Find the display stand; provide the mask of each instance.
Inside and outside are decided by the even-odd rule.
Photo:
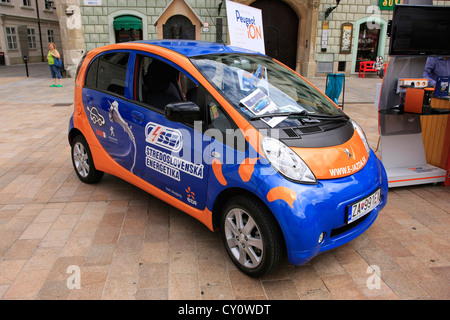
[[[426,60],[426,57],[392,57],[384,79],[381,91],[379,108],[380,141],[381,159],[386,170],[388,178],[389,187],[395,187],[420,184],[444,182],[447,175],[446,170],[427,163],[423,139],[420,117],[425,115],[405,112],[398,106],[400,97],[396,92],[397,83],[399,78],[421,78]],[[429,115],[441,115],[450,113],[449,110],[432,109]]]
[[[447,164],[446,177],[444,183],[445,186],[450,186],[450,153],[449,151]]]
[[[389,187],[395,187],[420,184],[444,182],[446,177],[446,170],[427,163],[422,133],[412,130],[401,134],[385,134],[381,136],[381,158],[387,172]],[[406,117],[406,121],[411,122],[420,122],[419,116],[424,116],[426,115],[408,114],[403,112],[396,108],[380,110],[380,114],[389,115],[396,117]],[[450,112],[433,110],[429,115],[443,115]]]

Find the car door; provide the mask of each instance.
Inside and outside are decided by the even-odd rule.
[[[129,117],[123,115],[129,113],[128,93],[127,86],[129,74],[128,71],[128,66],[130,59],[130,52],[122,51],[116,51],[108,52],[97,57],[92,61],[88,69],[83,90],[83,105],[92,129],[103,148],[117,163],[128,170],[133,173],[135,167],[137,150],[136,149],[136,140],[133,131],[133,127],[124,119]]]
[[[203,156],[204,149],[209,145],[208,139],[204,141],[202,133],[202,124],[171,122],[164,117],[164,107],[169,103],[181,102],[186,100],[187,89],[183,91],[180,84],[180,76],[184,83],[194,91],[197,85],[193,78],[178,66],[167,60],[145,53],[138,53],[135,58],[132,92],[133,98],[129,104],[130,111],[126,120],[136,126],[139,121],[139,130],[133,130],[137,141],[137,158],[135,174],[149,183],[170,195],[196,208],[201,209],[205,207],[208,176],[208,167]]]

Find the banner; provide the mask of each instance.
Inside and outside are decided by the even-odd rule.
[[[379,0],[379,6],[380,10],[393,10],[394,6],[397,4],[401,4],[404,2],[401,0]]]
[[[263,31],[262,14],[260,9],[255,8],[227,0],[226,2],[227,12],[227,17],[229,33],[230,45],[244,48],[265,54],[264,38]]]

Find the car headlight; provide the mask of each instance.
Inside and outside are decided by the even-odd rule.
[[[361,138],[363,142],[368,155],[369,158],[370,156],[370,149],[368,141],[366,136],[363,130],[354,120],[350,120],[354,128],[357,132]]]
[[[290,148],[280,141],[276,139],[268,137],[264,137],[261,143],[262,149],[266,157],[273,167],[281,174],[288,179],[296,182],[307,183],[316,183],[316,178],[310,169],[302,159]]]

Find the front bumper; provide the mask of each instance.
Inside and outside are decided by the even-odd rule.
[[[321,180],[315,185],[300,184],[288,181],[278,174],[268,176],[260,186],[257,192],[274,214],[281,227],[286,243],[289,262],[297,266],[303,264],[322,252],[338,247],[356,238],[371,226],[387,202],[388,190],[387,176],[381,162],[373,152],[365,166],[358,172],[344,178],[325,180]],[[367,214],[352,223],[347,224],[347,207],[367,196],[379,188],[381,189],[381,203]],[[297,194],[297,198],[291,205],[282,200],[269,201],[266,196],[273,186],[282,186],[292,189]],[[319,244],[319,236],[323,233],[325,238]]]

